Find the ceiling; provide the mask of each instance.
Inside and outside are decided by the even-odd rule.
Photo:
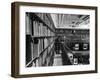
[[[89,25],[90,21],[90,16],[88,15],[80,15],[76,14],[78,15],[75,14],[51,14],[54,16],[55,15],[56,17],[56,24],[57,24],[56,27],[59,28],[74,28],[72,27],[77,28],[79,28],[77,27],[81,28],[81,26],[85,25],[85,26],[85,27],[89,27],[90,26],[86,26],[87,25]],[[53,17],[51,18],[55,18],[55,17]]]

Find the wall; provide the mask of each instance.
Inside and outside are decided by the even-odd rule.
[[[11,64],[10,58],[11,60],[11,2],[16,1],[14,0],[1,0],[0,5],[0,11],[1,9],[0,14],[0,80],[16,80],[18,79],[10,78],[10,69],[11,65],[10,62]],[[57,76],[47,77],[32,78],[28,78],[24,79],[26,78],[19,79],[18,80],[94,80],[100,80],[100,68],[99,69],[99,70],[97,74],[88,74],[72,75]],[[100,4],[100,0],[58,0],[60,1],[56,0],[15,0],[18,1],[26,1],[35,2],[48,3],[63,4],[67,4],[82,5],[97,6],[98,6],[99,9],[100,10]],[[98,67],[100,67],[100,60],[99,56],[100,58],[100,54],[98,54],[98,59],[99,57],[98,62]],[[98,37],[98,47],[100,47],[100,37]],[[99,29],[100,29],[98,26],[98,34],[100,34],[100,33]],[[98,19],[100,19],[100,16],[98,16]],[[99,15],[100,13],[100,11],[99,11],[98,10],[99,14],[98,12]],[[97,25],[100,26],[100,23]],[[100,52],[100,51],[99,49],[98,53]]]

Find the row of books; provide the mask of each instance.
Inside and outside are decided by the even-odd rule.
[[[38,21],[33,21],[33,35],[36,36],[40,37],[41,36],[54,36],[54,32],[50,30],[47,26],[42,23]]]
[[[33,45],[32,49],[33,47],[32,55],[33,53],[33,58],[39,57],[39,60],[41,56],[42,62],[38,62],[39,64],[42,63],[40,64],[44,63],[45,59],[47,55],[51,50],[52,46],[53,48],[54,38],[45,38],[43,39],[39,39],[38,44],[31,44]],[[40,59],[40,61],[41,61],[41,60]]]
[[[53,25],[51,21],[49,21],[53,19],[50,19],[50,16],[49,15],[51,14],[47,13],[36,13],[37,16],[42,20],[49,26],[51,27],[49,28],[53,28]]]
[[[26,36],[29,35],[30,35],[29,37],[30,39],[27,44],[26,55],[28,54],[26,61],[27,63],[31,63],[29,62],[35,59],[35,61],[33,61],[31,66],[29,67],[36,66],[44,66],[49,64],[51,59],[51,55],[54,53],[50,50],[54,47],[53,46],[55,38],[54,28],[53,25],[48,17],[49,14],[43,13],[26,13],[26,21],[25,19],[26,23]],[[50,54],[50,56],[47,55]],[[41,38],[42,37],[44,38]],[[29,45],[30,44],[32,45]]]
[[[25,22],[26,20],[26,34],[30,34],[34,36],[54,36],[54,30],[52,26],[53,26],[50,22],[49,18],[48,20],[47,17],[47,16],[45,16],[46,18],[42,21],[39,20],[39,17],[36,18],[38,19],[32,19],[33,16],[34,18],[37,14],[30,17],[30,15],[31,14],[27,13],[26,18]],[[40,14],[43,15],[44,16],[44,14]]]
[[[42,39],[39,39],[37,44],[34,44],[33,42],[33,47],[34,45],[33,50],[34,48],[33,52],[35,54],[36,53],[37,54],[38,53],[39,54],[46,48],[54,41],[54,38],[46,38]],[[35,56],[35,55],[34,54],[34,56]]]
[[[42,51],[44,52],[40,55],[37,56],[39,56],[37,60],[36,59],[36,63],[33,62],[33,67],[34,65],[35,63],[36,65],[36,66],[40,67],[41,66],[49,66],[50,61],[51,63],[51,58],[54,53],[54,51],[50,49],[55,49],[53,47],[54,43],[50,43],[52,44],[46,49],[44,50],[46,51]]]
[[[32,22],[30,21],[32,21],[29,16],[31,16],[27,13],[25,17],[25,21],[26,33],[28,35],[32,34]]]

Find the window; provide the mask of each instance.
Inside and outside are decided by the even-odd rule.
[[[88,48],[88,44],[83,44],[83,50],[87,50]]]
[[[78,50],[79,50],[79,44],[75,44],[75,48],[73,49]]]

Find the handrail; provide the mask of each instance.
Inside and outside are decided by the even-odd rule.
[[[29,62],[26,66],[27,67],[33,62],[34,62],[40,57],[35,57],[34,59]]]
[[[36,57],[29,62],[26,66],[26,67],[29,66],[32,62],[36,63],[34,62],[40,57],[38,56]],[[43,52],[56,40],[53,40],[41,53],[40,51],[40,55],[43,55]]]
[[[66,45],[62,43],[66,49],[68,49],[73,55],[73,51]]]
[[[63,43],[63,47],[66,52],[66,48],[65,50],[66,47]],[[71,64],[73,64],[73,61],[72,63],[70,59],[69,59]],[[67,54],[66,54],[67,56],[69,55]],[[72,51],[71,53],[73,54]],[[69,49],[69,48],[68,47],[68,49]],[[71,50],[70,49],[70,51],[71,51]]]

